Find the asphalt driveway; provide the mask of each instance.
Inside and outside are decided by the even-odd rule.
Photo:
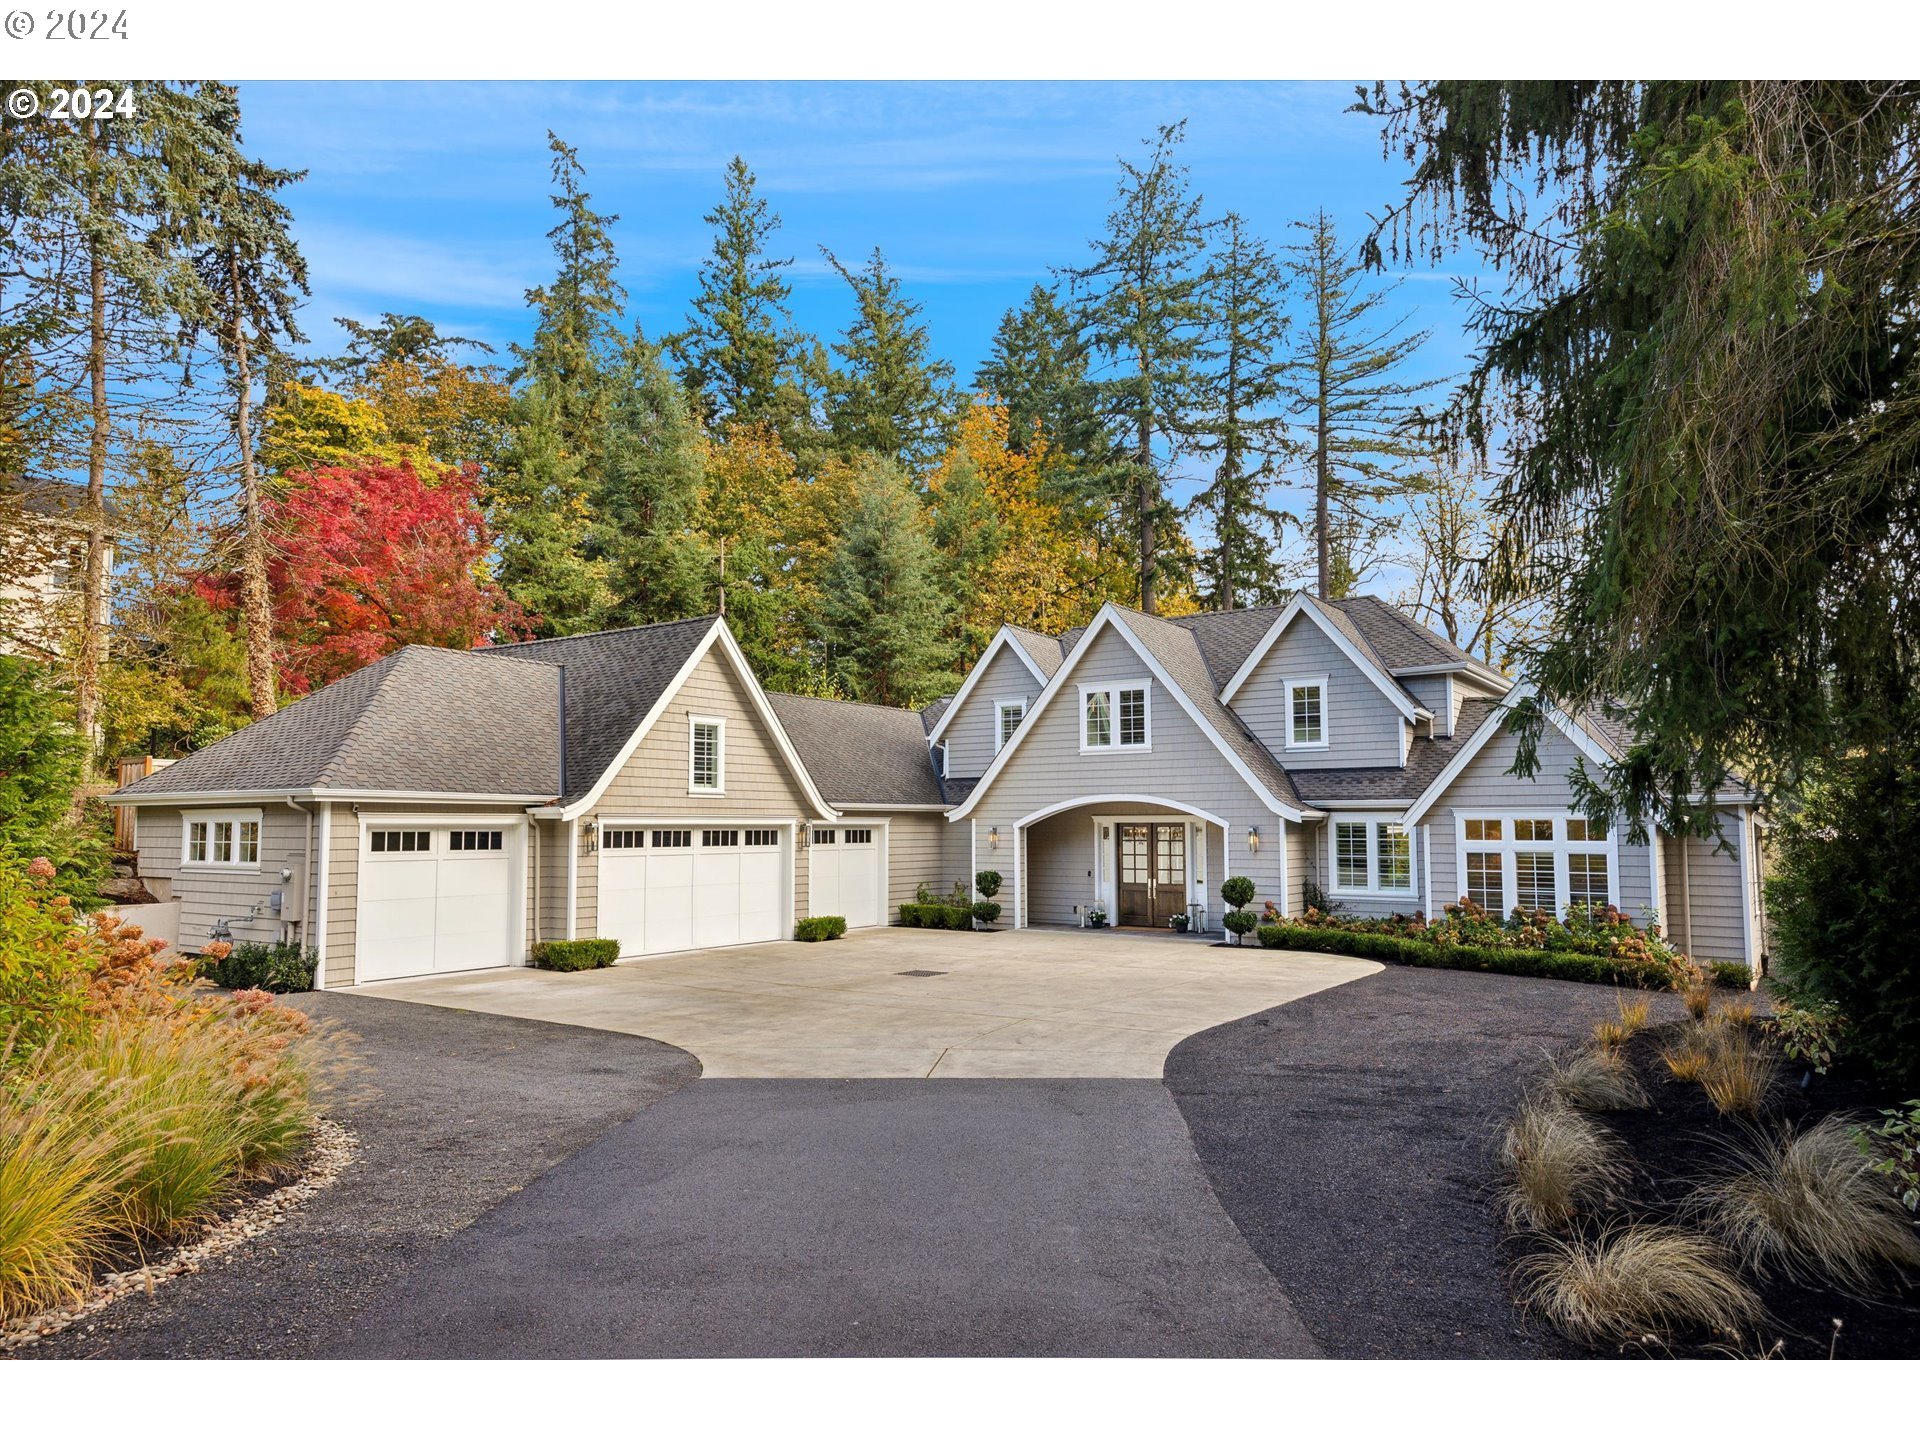
[[[1170,1048],[1196,1032],[1373,974],[1381,967],[1368,961],[1210,944],[1204,940],[1114,931],[949,932],[896,928],[857,931],[832,944],[785,942],[659,957],[592,972],[561,974],[517,967],[359,986],[357,994],[645,1035],[694,1053],[708,1078],[1159,1078]]]

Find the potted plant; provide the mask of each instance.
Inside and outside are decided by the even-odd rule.
[[[1104,905],[1096,903],[1088,908],[1085,914],[1087,928],[1102,928],[1106,926],[1108,919],[1108,913]]]
[[[1178,933],[1185,933],[1190,929],[1191,919],[1190,914],[1182,912],[1169,917],[1168,921],[1169,927]]]
[[[1002,886],[1002,877],[998,871],[978,871],[975,877],[975,889],[981,898],[972,904],[971,911],[974,920],[982,928],[990,928],[1002,912],[1002,907],[992,899]]]
[[[1233,875],[1220,886],[1222,898],[1232,907],[1223,917],[1222,923],[1236,945],[1243,943],[1245,935],[1253,930],[1258,922],[1254,913],[1246,908],[1254,898],[1255,884],[1249,877]]]

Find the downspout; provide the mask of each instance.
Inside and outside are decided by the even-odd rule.
[[[1680,854],[1682,902],[1682,915],[1685,931],[1685,953],[1690,956],[1695,952],[1691,924],[1691,896],[1689,854],[1691,837],[1683,833],[1677,837]]]
[[[315,933],[315,990],[325,990],[326,984],[327,941],[332,805],[332,801],[321,801],[319,807],[316,867]]]
[[[309,894],[304,894],[302,909],[299,921],[302,945],[310,949],[311,936],[308,924],[310,892],[309,884],[311,880],[315,858],[313,847],[313,813],[290,794],[285,802],[305,816],[305,828],[303,862],[303,890],[309,890]]]

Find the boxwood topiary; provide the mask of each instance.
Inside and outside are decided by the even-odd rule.
[[[982,900],[974,903],[971,909],[972,918],[983,924],[990,925],[999,918],[1002,912],[1002,906],[992,900]]]
[[[836,940],[843,936],[848,928],[845,917],[834,915],[811,916],[796,923],[795,940],[813,942]]]
[[[1246,906],[1253,900],[1256,890],[1254,882],[1246,876],[1232,876],[1222,883],[1220,890],[1222,898],[1230,905],[1237,909]]]
[[[595,939],[556,940],[540,942],[532,948],[532,961],[537,967],[560,972],[571,972],[610,967],[619,958],[620,942],[616,939]]]
[[[1222,918],[1222,923],[1228,931],[1238,936],[1243,936],[1253,931],[1258,925],[1259,917],[1253,910],[1242,908],[1227,911]]]

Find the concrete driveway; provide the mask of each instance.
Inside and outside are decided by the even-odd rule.
[[[1012,931],[969,933],[891,928],[859,931],[831,944],[786,942],[674,955],[570,975],[516,968],[370,984],[354,992],[404,1001],[644,1035],[692,1052],[708,1077],[762,1079],[967,1078],[1160,1078],[1170,1048],[1194,1033],[1378,972],[1373,962],[1112,931]]]

